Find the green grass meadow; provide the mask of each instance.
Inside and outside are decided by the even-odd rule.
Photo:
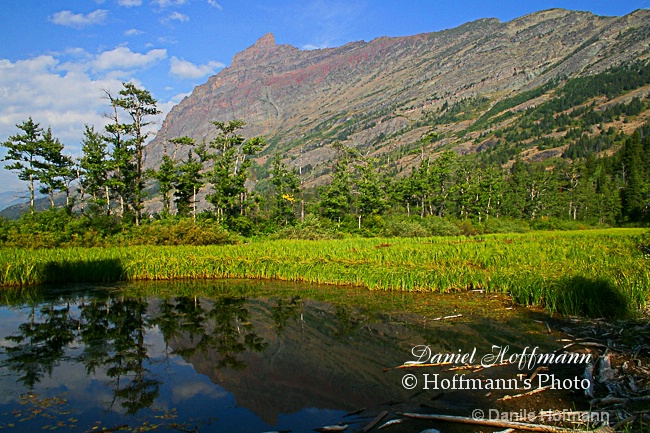
[[[644,229],[605,229],[599,230],[488,235],[472,237],[397,238],[349,238],[337,240],[261,240],[239,245],[207,246],[152,246],[93,248],[27,249],[0,249],[0,286],[17,286],[79,282],[100,282],[146,280],[235,278],[273,279],[365,287],[371,290],[386,290],[444,292],[473,289],[510,294],[514,300],[524,305],[545,307],[550,313],[604,317],[634,316],[647,308],[650,289],[650,259],[637,247]]]

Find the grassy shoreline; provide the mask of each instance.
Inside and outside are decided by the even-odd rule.
[[[510,294],[520,304],[542,306],[554,313],[605,316],[632,315],[647,307],[650,291],[650,261],[636,248],[636,241],[645,231],[641,229],[606,229],[602,230],[487,235],[472,237],[398,238],[352,238],[337,240],[267,240],[235,245],[211,246],[156,246],[99,248],[17,249],[0,249],[0,286],[18,286],[53,283],[188,279],[238,278],[272,279],[365,287],[372,290],[393,290],[439,292],[469,289],[479,289]]]

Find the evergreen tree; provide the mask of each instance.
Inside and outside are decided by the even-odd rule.
[[[458,156],[454,151],[449,151],[442,154],[431,163],[429,182],[432,187],[432,213],[436,213],[440,218],[446,215],[451,204],[450,197],[455,180],[456,172],[456,167],[458,160]]]
[[[79,160],[80,177],[81,177],[80,185],[82,193],[82,200],[86,193],[92,196],[92,204],[100,208],[105,208],[107,215],[110,208],[110,199],[108,187],[109,175],[109,167],[107,141],[92,127],[86,125],[82,145],[83,156]]]
[[[339,221],[349,213],[352,202],[352,184],[350,172],[350,151],[339,142],[336,142],[333,146],[337,153],[335,164],[333,168],[333,175],[332,180],[329,186],[322,195],[320,202],[320,206],[322,215],[334,221]]]
[[[503,171],[499,166],[493,165],[479,171],[478,176],[478,183],[476,189],[472,192],[476,195],[475,206],[475,210],[480,223],[483,219],[487,220],[491,217],[499,217],[501,212],[501,206],[503,201],[503,197],[505,193],[505,179]]]
[[[73,176],[73,168],[74,162],[72,158],[62,154],[64,146],[58,139],[54,138],[50,128],[47,129],[41,141],[43,161],[38,175],[41,185],[39,192],[48,195],[50,200],[51,208],[55,208],[54,196],[57,191],[66,191],[66,205],[69,205],[68,201],[69,193],[68,187],[69,181]]]
[[[103,137],[110,146],[110,158],[108,162],[108,167],[110,174],[107,183],[109,189],[113,195],[119,202],[119,213],[121,217],[124,217],[128,206],[135,201],[135,182],[136,168],[134,163],[135,155],[131,140],[127,137],[130,129],[129,125],[120,122],[119,105],[115,97],[110,92],[106,91],[106,98],[109,99],[113,111],[110,117],[111,122],[105,126],[106,135]]]
[[[361,226],[361,219],[370,215],[380,215],[384,213],[388,206],[384,191],[382,190],[380,180],[375,168],[375,163],[372,159],[367,161],[365,165],[358,166],[357,168],[360,172],[360,176],[357,182],[357,187],[358,195],[357,204],[359,223]]]
[[[297,171],[294,167],[290,171],[282,161],[278,153],[275,155],[272,161],[271,176],[271,183],[275,186],[274,204],[271,217],[277,223],[291,224],[295,222],[296,216],[293,206],[301,192],[300,185],[300,179]]]
[[[633,135],[625,141],[621,157],[622,170],[625,185],[621,192],[622,214],[629,221],[636,222],[641,220],[646,207],[644,174],[643,159],[643,149],[639,132],[635,131]]]
[[[265,143],[261,136],[245,140],[237,131],[244,127],[245,123],[241,120],[233,120],[227,123],[219,121],[212,122],[219,131],[218,135],[209,143],[207,156],[213,163],[213,167],[205,176],[213,191],[206,198],[215,208],[220,220],[225,220],[229,217],[233,217],[237,215],[244,215],[248,192],[245,184],[247,177],[247,171],[252,161],[246,158],[259,152]]]
[[[128,144],[132,147],[131,152],[132,154],[132,163],[135,170],[132,181],[133,192],[130,196],[131,200],[130,204],[135,214],[135,221],[137,226],[142,217],[143,203],[144,199],[145,175],[143,166],[144,162],[144,148],[148,133],[144,131],[146,127],[152,123],[147,119],[160,113],[156,106],[157,102],[147,90],[139,89],[133,84],[124,82],[118,98],[111,99],[112,104],[116,107],[119,107],[128,113],[133,122],[122,125],[124,131],[132,137]]]
[[[3,160],[15,162],[5,166],[5,169],[18,171],[18,176],[20,180],[27,181],[30,194],[30,212],[34,213],[35,183],[40,180],[39,177],[43,168],[43,159],[44,154],[42,145],[43,131],[39,124],[34,122],[31,117],[28,120],[17,126],[24,133],[10,136],[8,140],[2,144],[8,151]]]
[[[171,140],[176,146],[189,146],[187,159],[183,161],[177,166],[175,174],[172,178],[172,186],[174,190],[175,203],[179,214],[185,216],[189,215],[191,209],[193,209],[192,216],[196,218],[196,197],[197,193],[204,183],[202,174],[203,164],[208,156],[206,152],[206,148],[204,144],[197,146],[194,140],[189,137],[185,136]],[[198,160],[194,158],[194,155],[200,156]]]

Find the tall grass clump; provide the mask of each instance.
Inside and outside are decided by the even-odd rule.
[[[292,239],[254,240],[246,244],[112,247],[108,248],[66,248],[37,250],[0,249],[0,285],[11,286],[72,281],[94,281],[178,279],[245,278],[271,279],[355,286],[376,290],[443,292],[471,289],[481,289],[509,294],[520,304],[547,308],[551,312],[573,315],[622,316],[647,308],[650,287],[650,262],[638,247],[640,229],[608,229],[570,232],[532,232],[528,233],[414,238],[359,238],[304,240]]]

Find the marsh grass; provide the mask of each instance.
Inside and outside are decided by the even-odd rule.
[[[205,246],[142,246],[118,248],[76,248],[41,250],[0,249],[0,284],[4,286],[21,286],[46,283],[189,279],[244,278],[272,279],[365,287],[372,290],[392,290],[438,292],[477,289],[510,294],[520,304],[543,307],[565,315],[591,315],[611,317],[631,315],[646,307],[650,288],[650,262],[639,249],[636,242],[643,231],[636,229],[609,229],[603,230],[488,235],[475,237],[393,238],[352,238],[336,240],[266,240],[237,245]]]

